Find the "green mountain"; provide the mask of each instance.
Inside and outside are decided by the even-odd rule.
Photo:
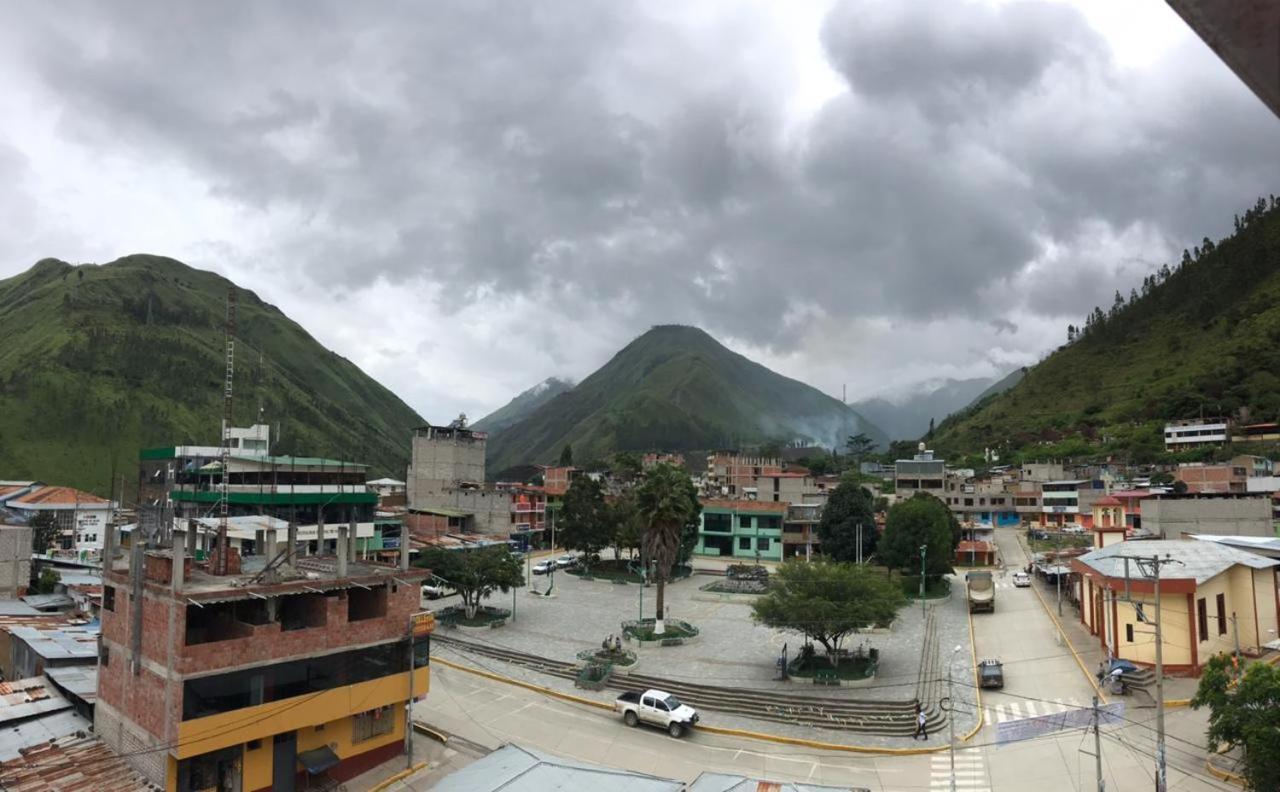
[[[731,351],[700,329],[681,326],[657,326],[633,341],[575,388],[559,395],[489,441],[487,464],[492,474],[523,464],[553,462],[566,444],[572,447],[575,460],[588,461],[619,451],[673,450],[688,451],[739,447],[804,440],[829,446],[843,444],[848,435],[865,431],[880,447],[888,443],[884,433],[856,412],[835,399],[803,383],[782,376]]]
[[[1012,371],[1002,378],[994,382],[974,398],[966,407],[970,407],[988,398],[1004,392],[1010,389],[1023,379],[1028,368],[1022,367]]]
[[[225,301],[230,281],[157,255],[132,255],[104,265],[73,265],[45,258],[23,274],[0,281],[0,461],[0,478],[41,480],[82,487],[106,496],[123,477],[128,504],[136,486],[139,448],[179,444],[216,445],[222,414]],[[234,423],[247,426],[261,416],[273,427],[273,452],[330,456],[371,464],[370,474],[402,477],[408,462],[411,428],[424,422],[412,409],[349,361],[323,347],[300,326],[248,290],[238,290]]]
[[[1095,308],[1081,328],[1069,328],[1070,341],[1033,368],[1014,388],[979,402],[939,425],[932,446],[952,456],[992,449],[1044,457],[1114,456],[1139,462],[1164,459],[1163,424],[1168,420],[1206,416],[1233,416],[1242,421],[1260,422],[1280,420],[1280,202],[1272,195],[1236,218],[1236,232],[1216,243],[1206,238],[1175,266],[1164,265],[1125,297],[1118,292],[1110,309]]]
[[[475,430],[488,432],[492,436],[519,422],[556,396],[573,388],[573,382],[551,377],[524,391],[502,407],[474,423],[471,428]]]

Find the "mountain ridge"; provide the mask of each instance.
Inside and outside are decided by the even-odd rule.
[[[522,420],[543,404],[561,393],[571,390],[574,386],[573,381],[553,376],[546,379],[520,393],[506,404],[475,422],[472,426],[474,430],[487,432],[491,437]]]
[[[783,376],[725,347],[700,328],[677,325],[658,325],[633,340],[574,388],[554,397],[525,418],[489,441],[489,469],[495,474],[518,465],[553,461],[565,444],[571,446],[580,463],[618,451],[689,451],[783,442],[803,437],[831,446],[862,430],[883,447],[888,439],[878,427],[841,402],[801,382]]]

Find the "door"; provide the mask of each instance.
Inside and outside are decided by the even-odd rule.
[[[273,792],[294,792],[296,775],[297,759],[296,732],[291,731],[275,735],[273,749],[273,779],[272,788]]]

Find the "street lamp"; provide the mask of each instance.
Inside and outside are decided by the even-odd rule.
[[[955,730],[954,726],[955,708],[955,702],[953,696],[953,668],[956,656],[962,649],[962,645],[957,645],[951,654],[948,664],[948,693],[949,711],[948,715],[949,733],[950,773],[951,779],[950,786],[951,792],[956,792],[955,755]]]
[[[925,573],[926,563],[927,545],[922,544],[919,549],[920,550],[921,566],[919,595],[922,605],[922,616],[926,614],[925,599]]]

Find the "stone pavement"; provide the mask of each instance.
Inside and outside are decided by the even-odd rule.
[[[866,687],[816,688],[810,683],[776,681],[776,661],[784,645],[793,657],[802,637],[754,624],[748,604],[732,602],[707,602],[694,599],[699,586],[716,579],[710,576],[698,575],[667,585],[668,616],[689,621],[700,629],[699,637],[683,646],[640,648],[639,673],[692,683],[755,689],[784,689],[792,693],[863,699],[908,700],[915,697],[921,660],[922,620],[920,605],[904,607],[890,632],[851,636],[849,648],[861,645],[881,650],[880,675]],[[461,638],[564,661],[573,661],[580,650],[598,647],[605,636],[619,633],[621,621],[637,618],[642,587],[581,579],[558,572],[553,597],[545,598],[523,589],[516,592],[515,619],[499,629],[450,633]],[[926,694],[926,703],[936,706],[945,692],[945,664],[955,646],[962,646],[956,664],[957,738],[966,735],[976,725],[978,709],[972,675],[968,614],[963,596],[954,593],[949,599],[932,602],[938,632],[932,651],[938,653],[934,683]],[[725,712],[708,712],[703,716],[710,724],[837,743],[903,747],[914,744],[909,738],[886,738],[755,720]],[[611,701],[616,693],[577,691],[570,682],[490,659],[477,658],[441,645],[434,648],[437,656],[506,676],[604,701]],[[643,590],[645,616],[652,616],[657,589],[648,587]],[[489,603],[511,609],[512,594],[494,596]],[[535,583],[543,590],[548,585],[542,576]],[[931,735],[929,743],[936,744],[940,736]]]

